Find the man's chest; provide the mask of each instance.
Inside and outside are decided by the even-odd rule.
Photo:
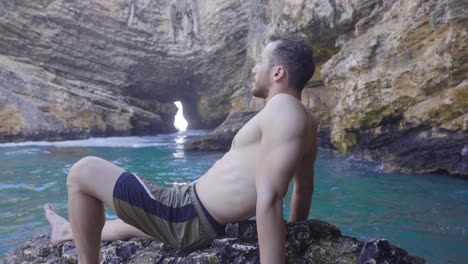
[[[232,147],[234,148],[243,147],[254,145],[261,142],[261,130],[259,124],[259,120],[258,115],[254,117],[241,128],[238,132],[233,139],[232,143]]]

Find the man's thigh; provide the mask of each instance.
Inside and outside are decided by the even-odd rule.
[[[76,183],[77,180],[79,185],[79,190],[104,202],[109,208],[115,212],[113,201],[113,193],[114,187],[119,177],[125,170],[106,160],[96,157],[85,157],[74,164],[70,171],[69,182]]]

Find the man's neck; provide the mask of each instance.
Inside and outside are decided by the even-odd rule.
[[[270,99],[274,97],[275,95],[280,94],[286,94],[290,95],[294,97],[298,100],[301,101],[301,92],[300,94],[297,90],[291,89],[280,89],[282,90],[271,91],[265,99],[266,99],[266,103],[268,103]]]

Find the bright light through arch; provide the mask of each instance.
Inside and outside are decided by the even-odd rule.
[[[188,123],[185,119],[183,115],[183,106],[181,102],[179,101],[174,102],[174,103],[178,109],[178,111],[175,116],[174,127],[181,132],[186,131],[187,129]]]

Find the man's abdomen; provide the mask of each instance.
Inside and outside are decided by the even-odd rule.
[[[255,215],[256,199],[255,176],[257,161],[256,150],[252,149],[243,149],[246,151],[232,150],[228,153],[220,160],[204,175],[200,179],[197,183],[197,189],[202,202],[217,221],[224,224],[230,222],[238,221],[247,219]]]

